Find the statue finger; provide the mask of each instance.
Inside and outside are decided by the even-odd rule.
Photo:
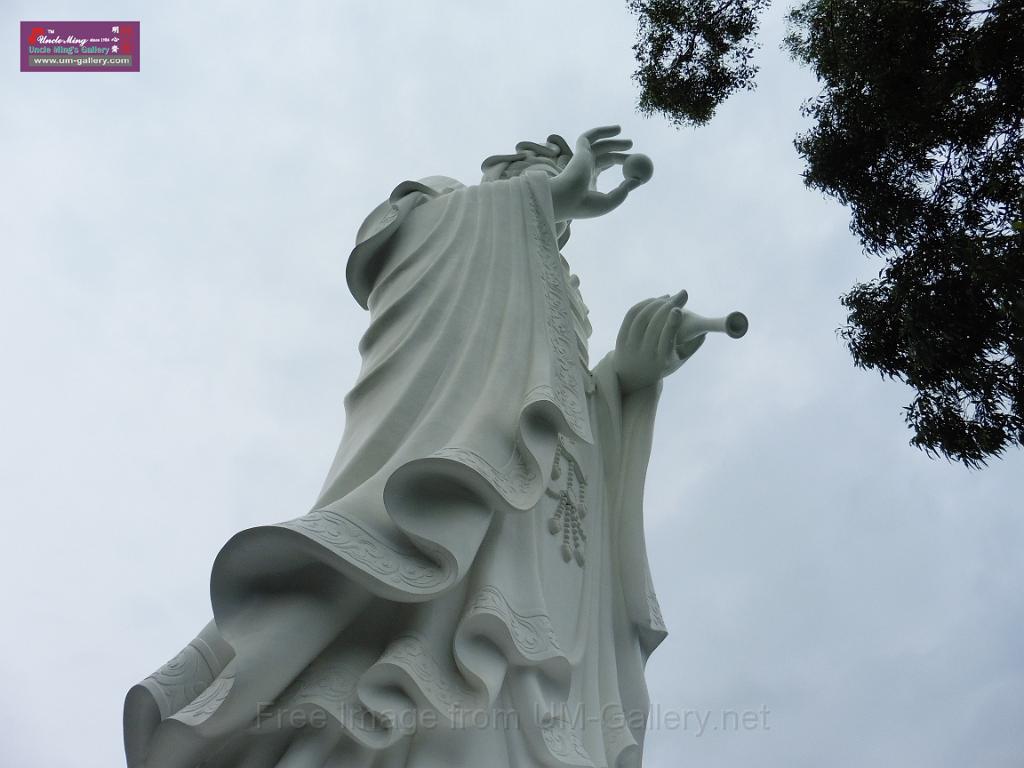
[[[557,157],[560,153],[559,148],[548,144],[541,144],[530,141],[520,141],[515,146],[515,150],[520,151],[530,150],[540,156],[552,158]]]
[[[658,340],[657,349],[658,354],[661,359],[666,359],[673,348],[677,334],[682,322],[683,316],[682,310],[676,306],[672,306],[665,322]]]
[[[684,288],[676,294],[666,298],[663,305],[652,318],[644,334],[644,345],[658,350],[667,356],[675,337],[675,333],[682,318],[682,306],[687,300],[687,293]],[[672,323],[676,323],[672,333],[663,339],[664,332]],[[674,318],[674,314],[678,314],[678,321]]]
[[[632,346],[636,347],[642,344],[644,336],[653,316],[665,303],[669,297],[665,296],[654,299],[638,313],[631,326],[628,339],[628,343]]]
[[[632,148],[633,142],[627,139],[608,139],[594,142],[591,146],[595,156],[608,152],[620,152],[628,150]]]
[[[614,165],[621,165],[627,160],[630,155],[623,153],[608,152],[600,155],[595,158],[595,166],[598,171],[603,171]]]
[[[601,126],[590,129],[581,135],[580,139],[585,140],[590,144],[600,139],[609,138],[618,135],[621,131],[620,125],[609,125],[607,126]]]
[[[642,343],[642,348],[653,350],[657,348],[660,337],[668,321],[671,310],[674,308],[670,299],[661,302],[659,306],[651,317],[644,332]]]
[[[616,187],[608,192],[601,192],[596,189],[596,176],[592,174],[590,182],[590,189],[580,203],[576,213],[576,218],[593,218],[607,213],[618,207],[627,197],[630,191],[635,188],[637,183],[625,180]]]
[[[628,339],[629,333],[637,315],[651,302],[656,299],[644,299],[632,306],[627,312],[620,327],[616,342],[617,346],[625,344]]]

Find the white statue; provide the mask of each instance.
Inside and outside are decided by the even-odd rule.
[[[578,284],[558,250],[569,237],[569,221],[607,214],[650,177],[654,166],[646,156],[624,154],[631,146],[613,126],[583,133],[573,152],[559,136],[483,162],[484,181],[470,188],[444,176],[404,182],[364,221],[347,266],[347,280],[356,300],[370,311],[370,324],[360,344],[363,370],[345,401],[347,420],[338,454],[312,511],[288,522],[242,531],[226,544],[213,564],[211,591],[214,620],[173,660],[128,692],[125,708],[125,747],[130,767],[416,768],[640,765],[648,707],[643,665],[665,635],[648,568],[642,522],[642,493],[661,381],[697,350],[709,329],[742,336],[747,321],[739,312],[716,322],[685,312],[686,292],[644,300],[628,311],[613,351],[591,370],[586,349],[590,328]],[[625,180],[609,194],[596,191],[596,176],[613,165],[622,165]]]

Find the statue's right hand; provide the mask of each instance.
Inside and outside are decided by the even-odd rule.
[[[629,139],[613,139],[622,131],[618,125],[595,127],[584,133],[578,138],[574,155],[562,172],[550,181],[556,221],[573,219],[592,218],[611,211],[624,201],[629,192],[647,181],[652,169],[649,159],[638,155],[634,156],[647,173],[629,175],[613,190],[607,193],[596,191],[597,176],[609,167],[626,163],[631,156],[622,152],[633,147]]]
[[[636,391],[651,385],[678,369],[704,342],[705,336],[684,340],[677,339],[677,333],[683,321],[683,307],[687,301],[687,292],[683,289],[674,295],[657,297],[639,302],[628,311],[621,325],[612,359],[621,389],[625,393]]]

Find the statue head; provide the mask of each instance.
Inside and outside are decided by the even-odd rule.
[[[542,171],[554,176],[561,172],[572,156],[571,148],[560,135],[551,135],[544,144],[521,140],[515,147],[517,153],[508,155],[494,155],[484,160],[481,166],[484,175],[482,181],[492,181],[511,178],[519,175],[528,170]]]

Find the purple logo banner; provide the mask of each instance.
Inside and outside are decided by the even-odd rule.
[[[21,72],[102,72],[107,71],[140,72],[140,21],[21,21]]]

